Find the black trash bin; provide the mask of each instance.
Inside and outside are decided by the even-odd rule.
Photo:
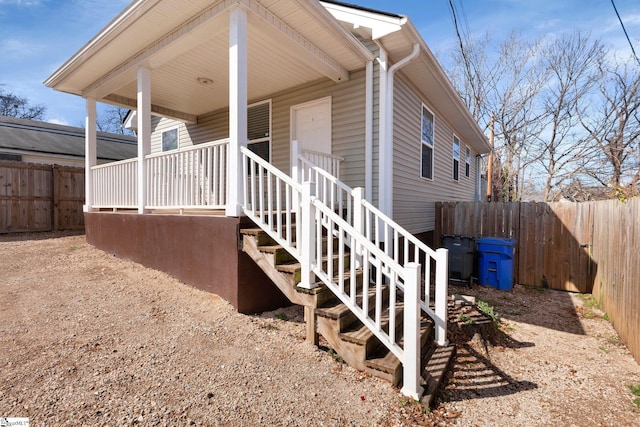
[[[474,270],[475,242],[474,238],[466,236],[456,235],[441,235],[443,245],[449,252],[449,279],[467,283],[470,285],[473,279],[472,275]]]

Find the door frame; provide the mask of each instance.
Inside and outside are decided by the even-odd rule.
[[[328,117],[329,121],[329,127],[332,135],[333,126],[332,119],[332,96],[327,96],[291,106],[290,111],[290,168],[295,164],[296,159],[293,158],[293,153],[292,144],[295,139],[294,136],[296,132],[295,123],[296,114],[299,110],[324,104],[328,104],[329,113]],[[331,142],[330,155],[333,152],[332,139]]]

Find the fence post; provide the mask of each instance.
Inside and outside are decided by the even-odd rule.
[[[301,281],[299,285],[302,288],[311,289],[315,283],[315,278],[313,272],[313,265],[315,261],[316,239],[315,220],[316,210],[311,200],[315,197],[315,183],[306,181],[302,184],[301,213],[301,220],[299,223],[301,226],[301,233],[298,234],[299,239],[296,245],[300,245],[301,257]]]
[[[60,172],[57,165],[54,164],[52,168],[52,227],[53,231],[58,231],[60,227],[59,225],[60,221],[59,202]]]
[[[436,344],[440,346],[448,346],[447,333],[447,320],[448,278],[448,250],[444,248],[436,249],[436,270],[435,309],[436,315],[435,324],[435,336]]]
[[[404,327],[403,372],[403,386],[401,390],[402,394],[417,400],[421,397],[423,390],[421,384],[421,359],[420,336],[420,316],[421,312],[420,305],[419,286],[421,274],[421,267],[419,263],[407,263],[404,268],[405,281],[404,300]]]

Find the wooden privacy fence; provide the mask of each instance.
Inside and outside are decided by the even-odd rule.
[[[0,233],[69,230],[79,230],[84,229],[83,205],[84,199],[84,168],[79,168],[55,165],[37,164],[7,161],[0,161]]]
[[[624,203],[616,200],[581,203],[487,203],[447,202],[436,204],[436,237],[446,234],[456,234],[473,237],[504,237],[517,239],[514,263],[514,278],[517,283],[593,294],[636,359],[640,360],[640,197]]]

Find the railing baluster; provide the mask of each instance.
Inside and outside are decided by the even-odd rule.
[[[396,308],[396,299],[397,301],[396,293],[397,289],[395,285],[390,285],[389,288],[390,289],[389,296],[389,321],[388,330],[389,338],[390,342],[394,343],[396,342],[395,338]],[[390,283],[393,284],[397,283],[398,278],[392,271],[390,279]]]

